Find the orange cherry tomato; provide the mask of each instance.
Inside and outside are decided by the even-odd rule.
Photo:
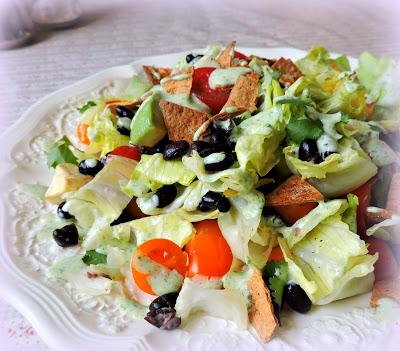
[[[189,277],[200,276],[204,276],[209,278],[214,277],[221,277],[227,273],[231,267],[233,258],[231,250],[220,230],[218,225],[217,220],[205,220],[194,224],[196,230],[196,234],[184,248],[188,255],[189,261],[189,265],[187,275]]]
[[[79,141],[83,144],[88,145],[90,144],[90,141],[87,134],[88,134],[88,129],[89,125],[85,124],[79,124],[77,128],[77,137]]]
[[[268,259],[268,261],[279,261],[284,260],[284,256],[282,251],[280,247],[281,246],[275,246],[277,247],[273,248]]]
[[[132,256],[131,265],[131,269],[134,280],[138,287],[145,292],[152,295],[156,295],[153,290],[147,278],[152,274],[140,271],[136,265],[137,259],[144,256],[172,271],[175,270],[184,277],[187,269],[187,257],[180,247],[170,240],[166,239],[161,239],[152,239],[145,242],[137,248]]]
[[[300,219],[306,215],[312,210],[318,206],[317,202],[312,202],[310,203],[298,204],[292,205],[274,206],[274,209],[282,216],[286,223],[290,224],[294,224],[296,221]]]
[[[374,266],[375,277],[377,281],[381,280],[385,280],[394,278],[398,276],[400,272],[398,264],[395,258],[392,250],[388,244],[384,241],[376,238],[369,238],[366,241],[368,245],[369,243],[368,250],[370,254],[374,254],[378,251],[379,257]]]

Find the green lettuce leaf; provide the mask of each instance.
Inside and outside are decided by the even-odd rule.
[[[224,237],[230,246],[233,256],[247,263],[249,259],[249,251],[248,244],[252,237],[257,233],[265,200],[263,194],[257,191],[251,191],[253,192],[244,193],[230,198],[231,208],[229,212],[220,214],[218,218],[218,224]]]
[[[144,82],[140,76],[134,75],[130,80],[126,89],[124,93],[125,97],[125,98],[130,99],[136,100],[142,97],[147,91],[151,89],[152,85],[148,82]]]
[[[334,59],[334,63],[343,71],[351,71],[351,67],[348,59],[346,55],[342,55]]]
[[[183,325],[187,324],[191,317],[192,317],[199,312],[201,312],[213,317],[232,321],[236,324],[238,328],[245,330],[248,325],[248,316],[246,299],[238,290],[224,289],[223,290],[206,288],[186,278],[180,292],[175,306],[176,314],[182,318],[182,323]]]
[[[377,256],[368,255],[368,250],[364,242],[354,233],[349,230],[348,225],[343,222],[338,214],[324,220],[301,240],[290,249],[287,241],[283,238],[279,238],[279,243],[289,268],[289,278],[297,282],[307,294],[314,304],[322,305],[340,299],[370,291],[374,280],[373,271]]]
[[[49,150],[47,158],[47,163],[48,167],[55,168],[59,164],[67,163],[76,164],[78,163],[76,158],[70,148],[71,144],[69,140],[65,135],[60,140],[56,141]]]
[[[347,223],[349,227],[349,228],[352,232],[357,233],[357,210],[359,203],[358,197],[355,195],[351,193],[347,195],[348,208],[344,211],[342,218],[343,222]]]
[[[246,265],[239,271],[231,271],[224,276],[222,280],[224,289],[234,290],[239,291],[246,300],[246,304],[249,309],[251,306],[251,295],[248,286],[249,281],[254,272],[254,268],[250,265]]]

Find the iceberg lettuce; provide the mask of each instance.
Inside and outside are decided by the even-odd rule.
[[[182,324],[187,324],[191,317],[198,313],[205,313],[210,316],[232,321],[241,329],[246,329],[248,325],[248,315],[246,298],[237,290],[225,289],[223,290],[206,288],[186,278],[178,297],[175,307],[177,316],[182,317]]]
[[[230,246],[233,256],[245,262],[248,262],[249,256],[249,242],[256,233],[260,223],[262,211],[265,202],[263,194],[257,191],[250,191],[252,192],[245,193],[229,198],[231,204],[231,208],[229,212],[220,214],[218,218],[218,224],[224,237]]]

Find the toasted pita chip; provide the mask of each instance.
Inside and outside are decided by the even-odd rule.
[[[216,62],[223,68],[232,67],[234,58],[234,54],[236,43],[234,40],[233,42],[229,43],[226,48],[222,51],[216,59]]]
[[[193,143],[193,138],[195,133],[203,123],[207,121],[210,117],[209,115],[203,112],[191,109],[187,107],[164,100],[160,100],[160,105],[163,115],[165,124],[168,132],[168,136],[171,141],[185,140],[190,143]]]
[[[150,82],[154,85],[160,84],[160,80],[170,75],[173,69],[169,68],[160,68],[152,66],[143,66],[144,73],[145,73]]]
[[[400,303],[400,280],[398,277],[397,279],[377,281],[375,282],[372,293],[370,303],[371,307],[379,307],[379,299],[384,298],[389,298],[394,300]]]
[[[260,271],[255,269],[248,283],[252,304],[252,305],[249,311],[249,320],[257,332],[261,340],[265,343],[269,341],[278,327],[278,321],[274,314],[274,310],[271,298],[270,293],[264,282]]]
[[[299,176],[293,175],[284,182],[270,193],[265,196],[265,204],[268,206],[299,205],[302,204],[315,202],[323,200],[324,196],[315,188],[305,180]]]
[[[258,95],[258,85],[259,77],[257,73],[253,72],[240,76],[237,80],[232,90],[226,103],[223,108],[232,107],[236,107],[237,109],[248,110],[253,112],[257,109],[256,104],[257,99]]]
[[[110,100],[106,102],[106,104],[111,112],[112,113],[115,115],[117,115],[116,108],[118,106],[122,106],[128,109],[135,110],[141,103],[141,101],[139,100],[135,100],[127,101],[115,99],[116,100]]]
[[[160,82],[164,90],[170,94],[190,94],[192,87],[194,67],[192,66],[184,69],[173,75],[162,79]]]
[[[368,207],[367,210],[367,216],[366,216],[368,225],[372,225],[377,224],[383,222],[383,221],[391,218],[392,216],[391,212],[386,209],[383,209],[375,207]]]
[[[279,82],[283,84],[293,84],[296,80],[302,76],[302,73],[293,62],[292,60],[281,57],[281,58],[276,61],[271,67],[271,68],[279,70],[282,74],[280,78],[279,77]]]
[[[392,213],[400,213],[400,172],[398,172],[393,174],[388,194],[387,203],[386,209]]]

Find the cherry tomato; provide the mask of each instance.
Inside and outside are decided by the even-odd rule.
[[[376,181],[375,177],[360,187],[350,192],[357,196],[359,201],[359,204],[357,208],[357,233],[361,236],[365,236],[367,226],[366,222],[367,212],[367,208],[370,206],[372,189]]]
[[[275,210],[280,213],[284,220],[289,224],[293,224],[298,220],[305,216],[306,215],[312,210],[317,207],[317,202],[312,202],[310,203],[298,204],[292,205],[274,206]]]
[[[132,159],[136,161],[140,161],[141,157],[141,152],[139,147],[135,146],[119,146],[111,152],[110,151],[110,155],[116,155]]]
[[[275,246],[277,247],[273,248],[271,252],[269,258],[268,256],[268,261],[280,261],[284,259],[284,256],[282,251],[280,247],[281,246]]]
[[[235,51],[234,54],[234,58],[236,58],[240,60],[246,60],[247,58],[247,56],[242,53],[238,51]]]
[[[214,277],[221,277],[227,273],[231,267],[233,258],[231,250],[228,244],[224,238],[218,226],[217,220],[205,220],[195,224],[196,234],[184,248],[188,255],[189,261],[189,265],[187,275],[188,277],[199,276],[205,276],[209,278]]]
[[[138,258],[144,256],[149,258],[155,262],[160,264],[170,270],[175,270],[181,275],[185,276],[187,268],[187,257],[180,247],[170,240],[166,239],[152,239],[145,242],[136,249],[132,257],[131,266],[132,274],[136,284],[140,289],[149,294],[156,295],[150,285],[148,278],[151,274],[140,272],[135,264]]]
[[[87,134],[89,125],[85,124],[79,124],[76,131],[78,140],[83,144],[88,145],[90,144],[90,141]]]
[[[230,93],[231,89],[221,89],[223,88],[212,89],[209,85],[208,81],[210,74],[216,69],[213,67],[203,67],[195,69],[193,77],[192,93],[200,100],[208,106],[211,110],[212,114],[216,114],[219,113],[227,101]]]
[[[394,278],[398,276],[400,272],[399,267],[392,251],[389,245],[385,241],[375,238],[369,238],[365,241],[369,244],[368,248],[369,254],[374,254],[378,251],[379,257],[377,261],[374,266],[375,268],[375,276],[376,280],[385,280]]]

